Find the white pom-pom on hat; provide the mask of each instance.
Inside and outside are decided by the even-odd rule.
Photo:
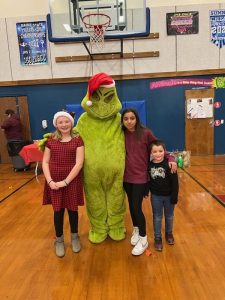
[[[87,100],[86,105],[90,107],[91,105],[92,107],[92,101],[91,100]]]
[[[56,113],[53,118],[53,123],[54,127],[56,127],[56,123],[57,119],[58,118],[63,116],[68,118],[71,122],[72,124],[72,128],[74,125],[74,119],[68,112],[62,111],[60,111]]]

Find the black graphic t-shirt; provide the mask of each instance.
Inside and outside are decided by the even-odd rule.
[[[178,187],[178,177],[177,173],[171,173],[171,171],[169,167],[168,162],[165,158],[163,161],[159,163],[155,163],[151,161],[149,163],[149,169],[150,183],[150,190],[152,194],[166,196],[171,195],[171,203],[177,203],[179,185]]]

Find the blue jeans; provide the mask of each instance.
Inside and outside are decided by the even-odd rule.
[[[164,196],[151,194],[151,202],[153,214],[153,223],[155,239],[161,239],[162,237],[161,229],[162,225],[163,212],[164,212],[165,218],[165,233],[170,235],[173,231],[174,208],[175,205],[170,203],[170,196]]]

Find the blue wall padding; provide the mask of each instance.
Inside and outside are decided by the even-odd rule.
[[[80,104],[66,104],[66,110],[69,112],[75,112],[74,124],[76,125],[77,121],[82,113],[84,112],[84,110]]]
[[[122,111],[126,108],[132,108],[136,109],[138,113],[142,124],[146,126],[146,113],[145,104],[145,100],[141,100],[143,101],[123,101],[122,104]],[[66,110],[69,112],[75,112],[75,125],[80,116],[84,111],[84,110],[80,104],[66,104]]]
[[[133,108],[138,112],[141,123],[145,126],[147,125],[146,115],[146,111],[145,100],[137,100],[139,101],[134,100],[132,101],[123,101],[122,104],[122,111],[126,108]]]

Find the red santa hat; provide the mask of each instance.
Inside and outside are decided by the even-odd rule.
[[[53,123],[54,127],[56,127],[56,123],[57,119],[58,118],[63,116],[68,118],[71,122],[72,124],[72,128],[74,125],[74,119],[68,112],[64,111],[60,111],[56,113],[53,118]]]
[[[88,83],[88,100],[86,103],[87,106],[91,106],[92,105],[92,101],[90,99],[94,91],[101,87],[110,88],[115,86],[115,82],[108,74],[104,73],[99,73],[91,77],[91,78]]]

